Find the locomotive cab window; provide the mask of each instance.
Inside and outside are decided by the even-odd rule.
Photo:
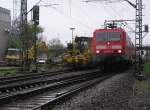
[[[97,32],[96,35],[96,41],[108,41],[108,33],[106,32]]]
[[[109,41],[121,41],[121,33],[116,32],[113,32],[109,33]]]
[[[97,32],[96,35],[96,41],[104,41],[102,42],[109,41],[121,41],[121,33],[117,32]]]

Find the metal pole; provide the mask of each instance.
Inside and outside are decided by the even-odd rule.
[[[38,67],[37,62],[37,47],[36,43],[37,39],[36,28],[37,26],[35,22],[34,23],[34,60],[35,68],[35,72],[39,71],[38,70],[38,68],[37,65]]]
[[[71,27],[70,29],[72,32],[72,44],[74,50],[74,41],[73,32],[75,28]]]
[[[22,62],[22,67],[23,71],[25,66],[26,69],[26,57],[25,59],[26,55],[25,56],[26,53],[26,44],[25,46],[26,40],[26,34],[25,36],[26,33],[25,32],[26,28],[25,30],[27,23],[27,14],[26,16],[27,10],[27,0],[21,0],[21,26],[22,24],[21,28],[22,42],[22,58],[21,56]]]
[[[142,0],[136,0],[136,16],[135,31],[135,40],[136,54],[136,61],[137,65],[136,70],[137,76],[141,74],[142,74],[143,69],[142,64],[143,66],[142,53],[142,31],[143,33],[142,28]]]

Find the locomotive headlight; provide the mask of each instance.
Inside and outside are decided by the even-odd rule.
[[[97,55],[99,53],[101,52],[98,50],[96,50]]]
[[[118,53],[122,53],[122,50],[118,50]]]

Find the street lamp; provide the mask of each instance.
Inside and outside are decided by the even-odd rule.
[[[72,27],[70,29],[72,32],[72,44],[74,50],[74,42],[73,31],[76,29]]]

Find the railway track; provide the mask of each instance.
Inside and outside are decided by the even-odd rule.
[[[57,72],[42,73],[38,73],[23,75],[11,77],[0,78],[0,95],[1,97],[2,93],[8,93],[12,91],[20,90],[21,88],[21,90],[25,88],[31,88],[33,86],[34,88],[35,84],[40,84],[44,83],[45,80],[45,83],[48,79],[48,78],[56,76],[62,74],[62,75],[65,74],[69,73],[69,71],[55,71]]]
[[[22,78],[18,80],[16,78],[15,82],[14,80],[7,80],[3,82],[0,83],[0,102],[3,103],[1,102],[9,99],[7,98],[13,98],[15,93],[16,95],[19,92],[26,90],[34,89],[35,88],[40,87],[57,82],[62,80],[66,80],[74,77],[80,77],[80,75],[83,75],[91,73],[87,71],[83,71],[81,72],[66,72],[68,73],[64,72],[62,74],[62,72],[53,73],[53,75],[51,74],[42,74],[42,76],[38,76],[37,78],[33,77],[29,78]]]
[[[47,76],[45,75],[50,76],[56,75],[62,73],[70,72],[70,70],[66,70],[64,71],[59,71],[47,72],[37,73],[33,73],[22,75],[7,77],[0,77],[0,85],[6,83],[4,84],[8,83],[12,83],[11,82],[22,80],[20,81],[25,80],[36,78],[38,78],[43,76]]]
[[[60,80],[56,80],[53,82],[47,82],[47,81],[39,86],[35,86],[31,88],[27,88],[18,90],[14,90],[13,92],[2,93],[0,96],[0,101],[1,105],[0,106],[0,110],[37,110],[44,109],[48,108],[46,107],[55,103],[59,100],[81,89],[93,84],[94,83],[101,80],[105,79],[107,77],[111,77],[109,76],[111,75],[102,77],[102,74],[97,74],[100,72],[97,70],[92,70],[90,71],[74,72],[74,75],[72,75],[73,73],[72,74],[65,77]],[[8,104],[5,104],[6,103]]]

